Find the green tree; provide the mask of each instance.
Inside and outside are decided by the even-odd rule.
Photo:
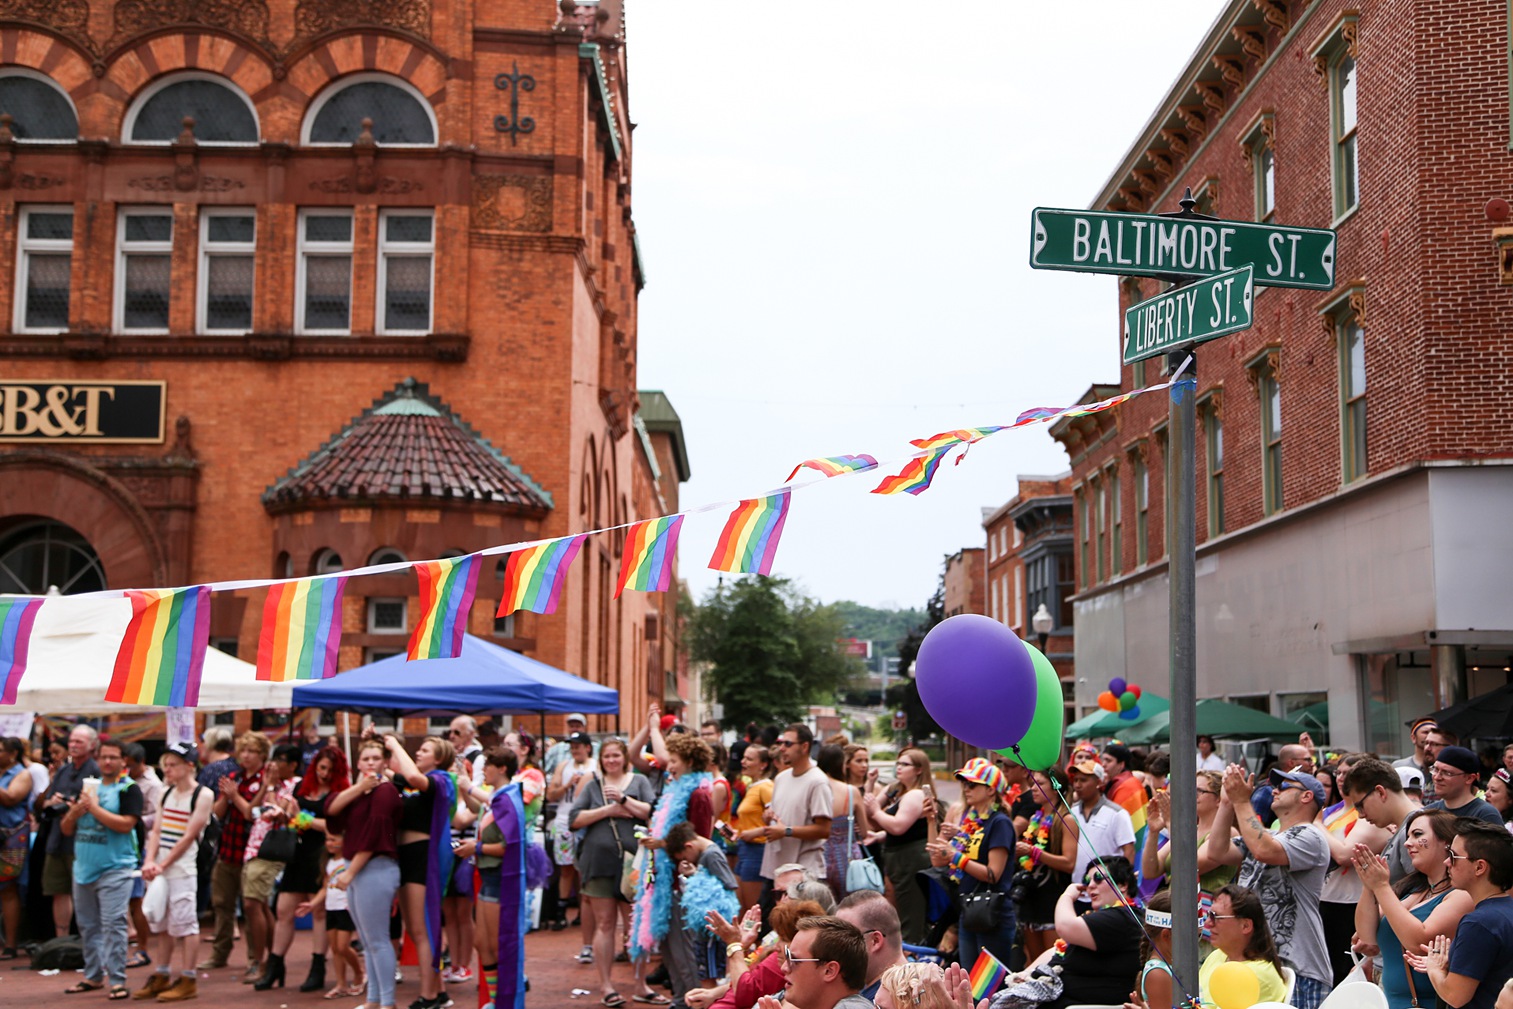
[[[844,654],[839,645],[844,623],[834,609],[803,596],[787,579],[756,575],[739,579],[709,592],[687,624],[689,657],[711,665],[705,680],[710,694],[723,705],[725,728],[740,728],[752,721],[785,723],[801,719],[807,706],[835,696],[862,670],[858,660]]]

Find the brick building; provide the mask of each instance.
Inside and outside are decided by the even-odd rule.
[[[636,387],[637,299],[643,280],[630,199],[632,150],[621,5],[512,0],[482,6],[439,0],[352,4],[326,0],[250,0],[230,5],[72,0],[0,5],[0,277],[0,353],[7,363],[0,395],[0,558],[10,591],[168,586],[215,579],[301,575],[396,559],[415,560],[622,523],[672,510],[689,468],[677,414],[659,393],[644,418]],[[502,581],[492,566],[482,578],[469,629],[621,691],[625,712],[642,711],[678,663],[672,601],[633,592],[612,600],[622,540],[600,535],[584,545],[556,615],[493,619]],[[348,585],[342,667],[401,649],[419,603],[410,573],[363,579]],[[261,593],[216,595],[211,630],[218,645],[252,658],[261,619]]]
[[[1252,329],[1202,346],[1198,351],[1197,602],[1199,694],[1228,697],[1288,717],[1306,707],[1328,719],[1333,745],[1404,752],[1404,719],[1504,683],[1513,660],[1513,598],[1506,592],[1513,542],[1506,516],[1513,497],[1513,427],[1504,416],[1513,368],[1513,265],[1506,220],[1512,170],[1507,4],[1501,0],[1422,4],[1399,0],[1236,0],[1224,4],[1208,34],[1094,201],[1094,208],[1167,213],[1190,187],[1203,214],[1338,229],[1333,291],[1260,290]],[[1171,476],[1166,397],[1150,396],[1051,429],[1071,457],[1076,518],[1076,658],[1087,681],[1076,700],[1089,711],[1099,685],[1115,674],[1157,684],[1167,669],[1166,507]],[[1160,362],[1122,368],[1118,384],[1090,388],[1088,400],[1159,381]],[[1117,310],[1159,293],[1154,280],[1121,280]]]
[[[986,614],[984,552],[983,548],[964,548],[955,554],[946,558],[943,582],[943,603],[946,617],[963,613]]]
[[[1061,678],[1068,707],[1066,723],[1076,720],[1072,705],[1075,690],[1074,609],[1071,599],[1075,590],[1071,473],[1052,477],[1021,475],[1017,480],[1017,494],[998,509],[983,509],[983,525],[987,540],[986,557],[987,615],[1007,625],[1021,639],[1040,645],[1032,620],[1043,605],[1054,622],[1042,648]]]

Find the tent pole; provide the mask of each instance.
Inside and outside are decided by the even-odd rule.
[[[341,717],[343,732],[343,745],[347,756],[349,767],[354,766],[351,750],[350,727],[350,717],[348,713],[344,712],[337,712]]]
[[[546,734],[545,723],[545,710],[538,711],[539,721],[539,736],[538,747],[544,747]],[[538,749],[538,755],[544,760],[544,750]]]

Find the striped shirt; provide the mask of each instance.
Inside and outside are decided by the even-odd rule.
[[[187,830],[193,809],[193,803],[197,795],[202,793],[202,786],[197,786],[186,796],[176,788],[164,791],[159,807],[160,827],[159,848],[156,857],[160,863],[183,837]],[[198,838],[163,872],[166,877],[184,877],[197,875]]]

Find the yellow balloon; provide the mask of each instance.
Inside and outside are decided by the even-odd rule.
[[[1249,1009],[1260,1001],[1260,983],[1257,974],[1240,962],[1226,962],[1215,969],[1209,980],[1210,998],[1220,1009]]]

